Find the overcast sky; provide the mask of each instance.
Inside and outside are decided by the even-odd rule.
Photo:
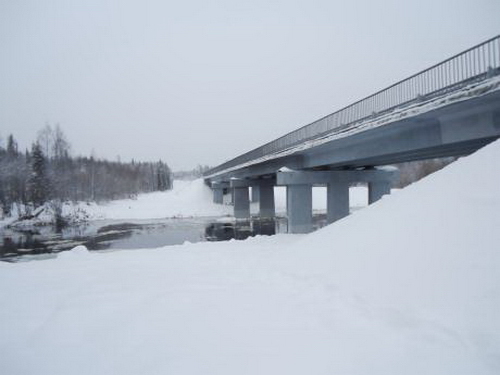
[[[28,147],[44,124],[60,124],[72,144],[73,154],[88,155],[93,151],[98,157],[116,160],[118,154],[122,160],[163,160],[176,170],[192,168],[199,164],[216,165],[319,118],[448,57],[500,33],[500,0],[388,0],[384,1],[238,0],[117,1],[101,0],[0,0],[0,138],[13,133],[22,148]]]

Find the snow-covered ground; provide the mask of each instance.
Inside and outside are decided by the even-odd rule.
[[[13,264],[0,263],[0,374],[417,374],[500,374],[500,180],[500,142],[496,143],[332,225],[309,235],[281,235],[218,243],[201,243],[147,250],[89,253],[83,248],[59,254],[57,259]]]
[[[229,205],[229,194],[225,198],[226,204],[222,205],[213,203],[212,191],[205,185],[202,179],[192,181],[174,180],[174,188],[170,191],[141,194],[135,199],[123,199],[100,204],[90,203],[80,203],[76,206],[66,206],[65,212],[69,215],[74,211],[81,210],[90,219],[112,219],[116,220],[151,219],[194,217],[221,216],[233,214],[233,207]],[[367,205],[367,189],[364,185],[350,188],[350,202],[353,209],[360,208]],[[316,186],[313,190],[313,209],[320,212],[326,210],[326,188]],[[275,187],[276,211],[283,215],[286,211],[286,187]],[[258,204],[251,204],[251,213],[258,213]]]

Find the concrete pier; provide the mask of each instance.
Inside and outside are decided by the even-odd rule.
[[[327,221],[331,223],[344,217],[349,214],[349,188],[351,184],[363,182],[368,183],[369,189],[369,204],[373,203],[384,195],[390,193],[391,182],[398,176],[398,171],[394,169],[369,169],[363,170],[317,171],[283,171],[277,172],[277,185],[287,186],[287,200],[288,232],[293,233],[306,233],[312,229],[312,186],[317,185],[327,185]]]
[[[327,221],[329,224],[341,219],[349,214],[349,182],[331,182],[327,184]]]
[[[383,195],[390,194],[391,186],[391,182],[389,181],[376,181],[372,182],[368,182],[368,203],[371,204],[377,201],[382,198]]]
[[[223,203],[224,189],[230,188],[229,187],[229,183],[225,182],[213,182],[212,181],[211,186],[213,193],[213,202],[218,204],[222,204]]]
[[[259,187],[260,194],[259,207],[259,216],[263,218],[271,218],[275,216],[275,206],[274,187],[274,183],[273,182],[266,184],[261,184]]]
[[[215,188],[217,189],[213,189],[213,202],[218,204],[222,204],[223,202],[223,189],[221,188]]]
[[[258,191],[259,203],[259,216],[263,218],[271,218],[275,216],[274,186],[276,181],[273,177],[268,179],[232,179],[229,186],[232,188],[234,200],[234,214],[236,218],[250,218],[250,208],[248,196],[249,191],[248,187],[252,187],[252,191]]]
[[[258,185],[252,185],[251,188],[251,202],[254,203],[259,202],[260,200],[260,186]]]
[[[230,182],[230,187],[232,188],[232,192],[234,207],[234,215],[236,219],[246,219],[250,218],[250,209],[249,190],[249,186],[247,180],[232,179]]]
[[[292,184],[287,186],[287,205],[288,231],[291,233],[308,233],[312,231],[312,185],[308,184]]]

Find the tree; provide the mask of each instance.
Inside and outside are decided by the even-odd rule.
[[[29,198],[36,208],[37,207],[42,205],[49,199],[49,182],[46,171],[46,159],[39,144],[35,143],[32,147],[31,160],[31,173],[28,184],[29,194]]]
[[[55,160],[59,160],[69,158],[70,144],[58,123],[53,132],[53,143],[52,148],[53,146],[52,154]]]
[[[54,136],[54,132],[50,124],[46,123],[44,127],[38,131],[37,135],[37,139],[36,143],[38,143],[42,151],[47,158],[50,159],[52,150],[53,150]]]
[[[6,151],[9,158],[15,158],[18,154],[18,147],[17,143],[14,139],[13,135],[11,133],[8,138],[7,149]]]

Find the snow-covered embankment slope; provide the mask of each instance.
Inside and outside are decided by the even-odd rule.
[[[191,181],[175,180],[173,189],[168,191],[143,194],[139,194],[136,199],[124,199],[112,201],[102,204],[83,205],[83,209],[89,214],[90,218],[98,218],[118,220],[139,219],[156,219],[176,217],[187,217],[220,216],[232,213],[232,207],[213,203],[213,198],[210,188],[204,185],[202,179]]]
[[[420,182],[311,235],[282,235],[221,243],[203,243],[152,250],[139,250],[92,254],[83,250],[61,253],[57,259],[19,264],[0,264],[0,353],[0,373],[13,374],[105,374],[109,373],[132,374],[203,374],[498,374],[500,370],[500,212],[500,143],[496,142],[468,158],[464,158]]]

